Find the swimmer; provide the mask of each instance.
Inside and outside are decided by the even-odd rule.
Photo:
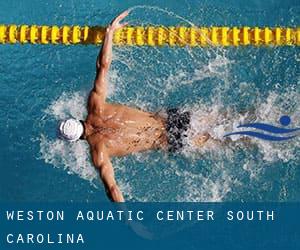
[[[176,152],[182,150],[184,135],[189,128],[191,116],[189,112],[182,112],[178,109],[168,109],[166,118],[156,114],[114,103],[110,103],[106,101],[107,93],[107,78],[112,60],[112,52],[113,36],[115,31],[126,26],[129,23],[120,23],[130,12],[125,11],[113,20],[106,30],[104,42],[96,61],[96,75],[93,88],[89,95],[87,108],[89,113],[84,121],[71,118],[60,122],[58,130],[59,132],[59,137],[67,141],[74,142],[80,139],[87,141],[90,146],[90,150],[94,166],[99,171],[100,177],[105,187],[108,197],[115,202],[124,202],[123,196],[116,182],[114,175],[114,171],[110,158],[124,156],[132,153],[150,150],[167,150],[171,152]],[[209,133],[205,133],[195,136],[194,141],[195,146],[202,147],[210,138]]]

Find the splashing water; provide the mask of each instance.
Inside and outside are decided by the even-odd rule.
[[[257,65],[256,57],[251,59],[253,51],[249,50],[248,60],[244,64],[245,50],[204,49],[176,48],[150,48],[128,47],[126,48],[114,48],[114,59],[109,81],[109,101],[117,102],[151,111],[164,110],[168,107],[179,107],[192,113],[191,127],[182,154],[170,155],[164,152],[150,152],[140,153],[121,158],[113,158],[113,163],[117,180],[127,200],[136,201],[213,201],[236,200],[274,200],[282,198],[268,196],[267,192],[275,180],[267,176],[267,169],[275,165],[278,169],[283,162],[288,163],[292,170],[299,164],[300,136],[288,143],[276,144],[251,138],[248,142],[242,142],[240,137],[233,137],[233,142],[226,143],[223,137],[225,133],[231,131],[241,123],[258,121],[277,124],[281,114],[289,114],[294,122],[293,127],[300,127],[300,94],[296,83],[289,79],[280,83],[280,87],[268,87],[267,83],[271,81],[275,84],[272,71],[284,64],[284,57],[288,57],[293,52],[281,50],[282,56],[272,65],[273,69],[268,70],[273,59],[271,55],[263,60],[269,60],[266,66],[260,57],[265,51],[254,52],[261,65]],[[40,139],[40,157],[52,165],[63,169],[95,184],[97,174],[90,162],[88,145],[81,141],[71,145],[43,133]],[[74,92],[64,93],[45,110],[46,119],[45,127],[48,123],[52,126],[58,120],[72,116],[83,120],[86,115],[86,99],[89,89],[84,93]],[[197,135],[206,132],[213,138],[203,148],[196,148],[191,140]],[[162,12],[177,20],[182,20],[192,25],[189,21],[160,8],[157,12]],[[263,74],[265,85],[261,85],[254,80]],[[132,8],[133,13],[139,9],[146,11],[148,7],[139,6]],[[282,188],[286,188],[284,182]]]

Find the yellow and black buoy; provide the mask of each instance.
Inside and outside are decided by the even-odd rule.
[[[126,27],[115,32],[114,37],[114,44],[119,45],[152,46],[189,46],[193,47],[200,46],[245,46],[249,45],[258,46],[300,46],[300,27],[262,27],[264,28],[256,27],[185,27],[181,26],[177,27],[152,26],[144,27],[138,26],[136,27]],[[36,44],[62,44],[66,45],[85,44],[99,44],[103,42],[105,31],[105,27],[95,26],[91,27],[85,26],[48,26],[26,25],[0,25],[0,44],[12,44],[19,43],[23,44],[27,43]]]

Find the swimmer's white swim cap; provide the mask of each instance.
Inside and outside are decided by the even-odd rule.
[[[72,142],[76,141],[80,138],[84,131],[84,129],[83,125],[79,120],[71,118],[60,122],[59,127],[59,137],[65,140]]]

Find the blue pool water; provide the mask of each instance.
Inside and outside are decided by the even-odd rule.
[[[90,162],[86,143],[80,142],[69,145],[55,138],[55,128],[57,121],[70,115],[83,119],[86,113],[85,101],[94,79],[95,61],[99,48],[95,46],[80,46],[0,45],[0,122],[1,126],[0,135],[1,144],[0,157],[1,174],[0,181],[0,201],[102,201],[107,199],[102,186]],[[159,111],[171,106],[178,106],[191,110],[195,117],[211,117],[210,122],[205,124],[193,122],[193,132],[208,129],[214,137],[220,138],[225,132],[229,132],[240,123],[254,121],[266,122],[276,125],[282,114],[291,116],[294,127],[300,127],[300,73],[299,69],[300,53],[299,47],[263,48],[178,48],[116,47],[110,77],[110,91],[109,100],[143,108],[150,111]],[[210,144],[199,151],[189,147],[180,155],[170,155],[160,152],[148,152],[113,160],[117,180],[127,200],[138,201],[300,201],[300,136],[292,140],[278,144],[253,139],[247,144],[239,143],[226,145]],[[249,0],[224,1],[220,0],[164,1],[106,1],[93,0],[79,1],[67,0],[45,1],[31,0],[23,1],[11,0],[0,2],[0,23],[33,24],[105,25],[117,14],[127,8],[133,8],[128,20],[133,25],[177,25],[280,26],[299,26],[300,16],[300,1]]]

